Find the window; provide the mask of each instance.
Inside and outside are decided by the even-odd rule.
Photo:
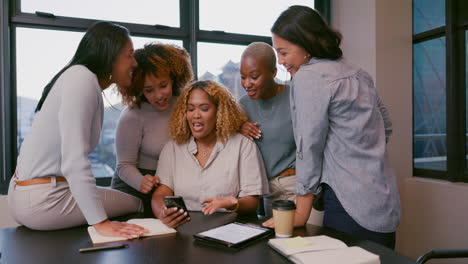
[[[247,93],[241,85],[239,72],[240,70],[240,63],[241,55],[246,46],[242,45],[214,44],[215,43],[198,42],[198,53],[199,57],[198,64],[198,79],[203,80],[214,80],[219,82],[226,86],[234,96],[238,100]],[[286,82],[290,79],[290,75],[285,68],[277,64],[277,75],[276,77],[278,82]]]
[[[151,41],[170,43],[185,47],[190,53],[195,74],[199,79],[208,78],[215,79],[223,83],[238,98],[244,94],[239,82],[239,66],[240,56],[246,45],[257,40],[271,43],[269,28],[280,12],[290,5],[299,4],[319,7],[327,18],[329,10],[328,0],[301,0],[292,1],[276,0],[275,5],[267,1],[261,12],[243,2],[228,2],[229,8],[224,5],[221,10],[218,1],[195,0],[163,1],[136,0],[130,5],[139,12],[128,12],[128,1],[101,1],[85,4],[91,0],[77,1],[69,1],[65,4],[52,0],[37,1],[31,0],[0,0],[0,56],[0,106],[3,113],[9,113],[0,119],[0,138],[2,145],[2,152],[0,156],[0,166],[2,173],[0,180],[0,193],[6,193],[7,185],[16,165],[16,158],[22,142],[29,132],[36,105],[46,84],[71,58],[85,30],[97,20],[110,20],[123,25],[131,31],[134,47],[139,48]],[[89,156],[94,174],[101,185],[107,185],[115,170],[114,137],[116,124],[122,108],[119,103],[120,99],[116,91],[111,87],[103,92],[105,107],[104,122],[99,145]],[[291,77],[280,66],[277,77],[285,82]],[[254,20],[238,19],[246,14]],[[240,10],[230,12],[224,10]]]
[[[429,0],[425,1],[421,0],[414,0],[413,3],[413,34],[416,34],[444,26],[445,26],[445,0]]]
[[[467,44],[468,13],[462,11],[467,9],[468,4],[462,0],[447,1],[443,0],[413,0],[413,149],[414,175],[442,179],[452,181],[468,181],[466,163],[467,155],[466,150],[468,146],[467,141],[468,128],[467,117],[467,101],[468,71],[467,63],[468,59]]]
[[[254,35],[270,36],[270,29],[276,19],[283,10],[292,5],[299,5],[314,6],[314,0],[308,0],[247,0],[225,1],[213,0],[200,0],[200,29],[205,30],[211,30]],[[224,10],[230,10],[226,13]]]
[[[64,66],[73,55],[80,40],[85,33],[42,29],[36,29],[20,27],[16,29],[16,49],[17,110],[17,141],[18,153],[21,148],[21,144],[28,133],[34,117],[34,110],[42,94],[42,90],[54,75]],[[110,87],[103,92],[103,100],[105,105],[104,114],[104,120],[99,144],[89,156],[92,166],[93,174],[98,178],[104,178],[112,176],[116,165],[116,160],[114,152],[114,146],[115,130],[122,107],[119,104],[121,100],[116,91],[115,87]],[[141,48],[145,43],[156,41],[174,44],[182,46],[182,41],[136,37],[132,37],[135,49]],[[42,64],[42,67],[37,67],[37,64],[31,62],[30,58],[34,58],[38,62],[48,62]]]
[[[414,44],[413,49],[414,64],[413,68],[414,104],[414,164],[415,168],[431,169],[441,171],[446,171],[447,142],[446,131],[446,66],[445,61],[446,55],[446,44],[445,37],[438,38]]]
[[[91,0],[69,1],[43,0],[39,1],[35,0],[21,0],[20,11],[26,13],[34,13],[37,11],[41,12],[52,13],[57,16],[61,16],[82,18],[125,22],[154,25],[157,24],[175,27],[180,27],[179,1],[154,0],[150,1],[146,0],[134,0],[131,2],[123,0],[103,0],[97,1]],[[129,12],[129,8],[133,10]]]

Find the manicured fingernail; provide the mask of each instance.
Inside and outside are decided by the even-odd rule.
[[[187,215],[187,212],[185,212],[184,215]]]
[[[182,213],[185,211],[182,209],[180,209],[179,212]]]

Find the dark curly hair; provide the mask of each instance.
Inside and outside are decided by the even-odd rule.
[[[220,84],[214,81],[209,80],[207,81],[197,81],[189,84],[178,99],[174,112],[172,114],[170,121],[170,134],[177,144],[181,144],[190,138],[191,132],[186,117],[188,100],[191,92],[196,89],[200,89],[207,93],[211,101],[216,107],[216,135],[218,140],[224,143],[228,138],[238,132],[243,124],[248,120],[246,115],[227,88]]]
[[[334,60],[340,59],[343,56],[342,51],[339,46],[341,42],[341,34],[329,27],[319,13],[313,9],[306,6],[295,5],[282,12],[275,22],[271,30],[272,33],[284,39],[305,49],[312,57]]]
[[[186,84],[193,79],[193,73],[190,60],[190,55],[185,49],[172,44],[152,43],[148,43],[141,49],[137,49],[134,55],[138,65],[133,71],[132,82],[131,86],[127,87],[119,87],[119,91],[122,96],[124,105],[141,107],[141,102],[148,102],[142,92],[143,90],[145,78],[148,74],[152,74],[156,76],[165,75],[169,75],[169,77],[172,81],[172,96],[178,96]]]

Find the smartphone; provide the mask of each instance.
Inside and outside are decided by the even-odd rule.
[[[187,212],[187,216],[189,216],[189,213],[187,209],[184,201],[182,197],[180,196],[165,196],[164,195],[163,200],[167,208],[171,208],[176,207],[176,208],[184,210],[184,212]]]

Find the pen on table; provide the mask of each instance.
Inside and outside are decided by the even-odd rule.
[[[125,248],[129,246],[126,244],[117,244],[115,245],[107,245],[91,247],[87,248],[83,248],[79,249],[80,254],[81,253],[94,251],[103,250],[112,249],[116,249]]]

